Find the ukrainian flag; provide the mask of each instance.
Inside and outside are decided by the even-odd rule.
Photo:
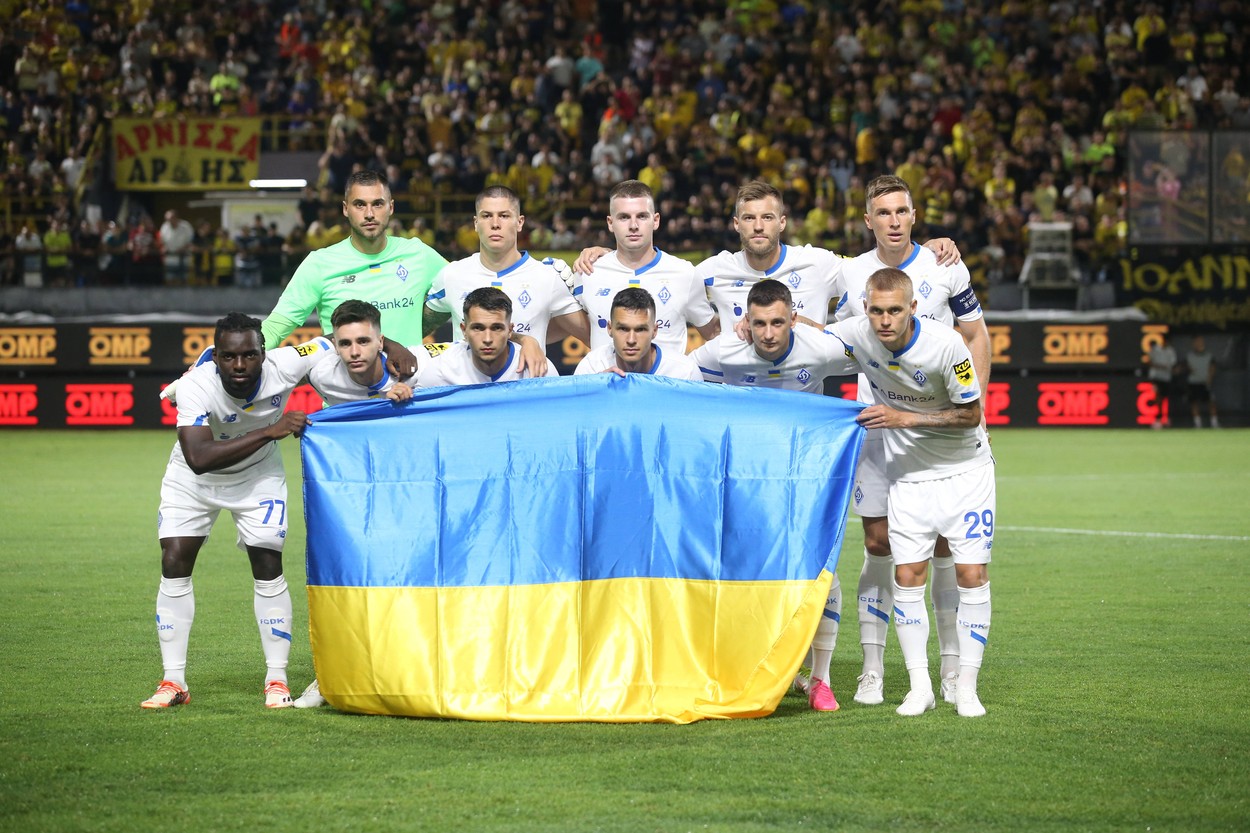
[[[303,442],[311,642],[322,693],[340,711],[492,720],[689,722],[710,717],[754,717],[772,713],[789,685],[820,619],[839,551],[863,430],[853,421],[860,404],[811,394],[706,384],[640,375],[594,375],[420,391],[404,406],[377,400],[339,405],[313,414]]]

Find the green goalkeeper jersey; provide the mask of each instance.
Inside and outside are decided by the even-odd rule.
[[[386,248],[378,255],[363,254],[353,246],[350,238],[308,254],[298,268],[262,327],[266,349],[274,349],[316,310],[324,333],[330,334],[332,313],[342,301],[355,299],[372,303],[381,313],[383,335],[404,346],[420,344],[423,338],[422,318],[425,299],[434,277],[448,263],[443,257],[420,240],[388,236]]]

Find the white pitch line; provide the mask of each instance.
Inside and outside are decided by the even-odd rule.
[[[1242,542],[1250,542],[1250,536],[1205,535],[1201,534],[1171,533],[1098,530],[1081,529],[999,525],[999,529],[1008,531],[1087,535],[1121,537],[1135,537],[1194,540],[1208,540]]]

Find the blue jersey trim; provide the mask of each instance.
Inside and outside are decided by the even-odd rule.
[[[700,370],[703,374],[712,376],[723,377],[724,373],[720,371],[716,371],[700,366]]]
[[[772,363],[774,367],[778,366],[788,358],[792,352],[797,339],[795,338],[794,331],[791,329],[789,345],[781,357],[774,361]]]
[[[491,382],[497,382],[502,375],[511,367],[515,357],[516,346],[514,342],[508,340],[508,360],[499,372],[491,377]]]
[[[501,271],[496,273],[497,277],[501,278],[509,274],[519,268],[530,259],[528,252],[521,252],[521,258],[514,264]]]
[[[635,276],[640,276],[647,271],[658,265],[662,257],[662,252],[657,248],[653,247],[655,254],[654,258],[648,263],[634,271]]]
[[[920,251],[921,247],[913,241],[912,244],[912,250],[908,257],[896,268],[903,270],[913,262],[917,257]]]
[[[893,353],[893,357],[897,358],[907,352],[915,343],[920,335],[921,327],[921,320],[914,316],[911,319],[915,326],[913,334],[911,338],[903,348]]]
[[[654,375],[657,371],[660,365],[662,357],[662,351],[660,346],[653,343],[652,346],[655,351],[655,360],[652,366],[648,372],[649,374]]]
[[[774,265],[764,272],[765,276],[770,276],[775,272],[780,269],[785,260],[788,249],[787,245],[783,243],[780,247],[780,256],[778,260]]]

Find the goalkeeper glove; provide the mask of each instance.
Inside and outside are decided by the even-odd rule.
[[[563,282],[571,293],[573,292],[576,284],[574,273],[567,263],[560,258],[547,257],[542,260],[542,263],[549,266],[555,270],[558,276]]]

